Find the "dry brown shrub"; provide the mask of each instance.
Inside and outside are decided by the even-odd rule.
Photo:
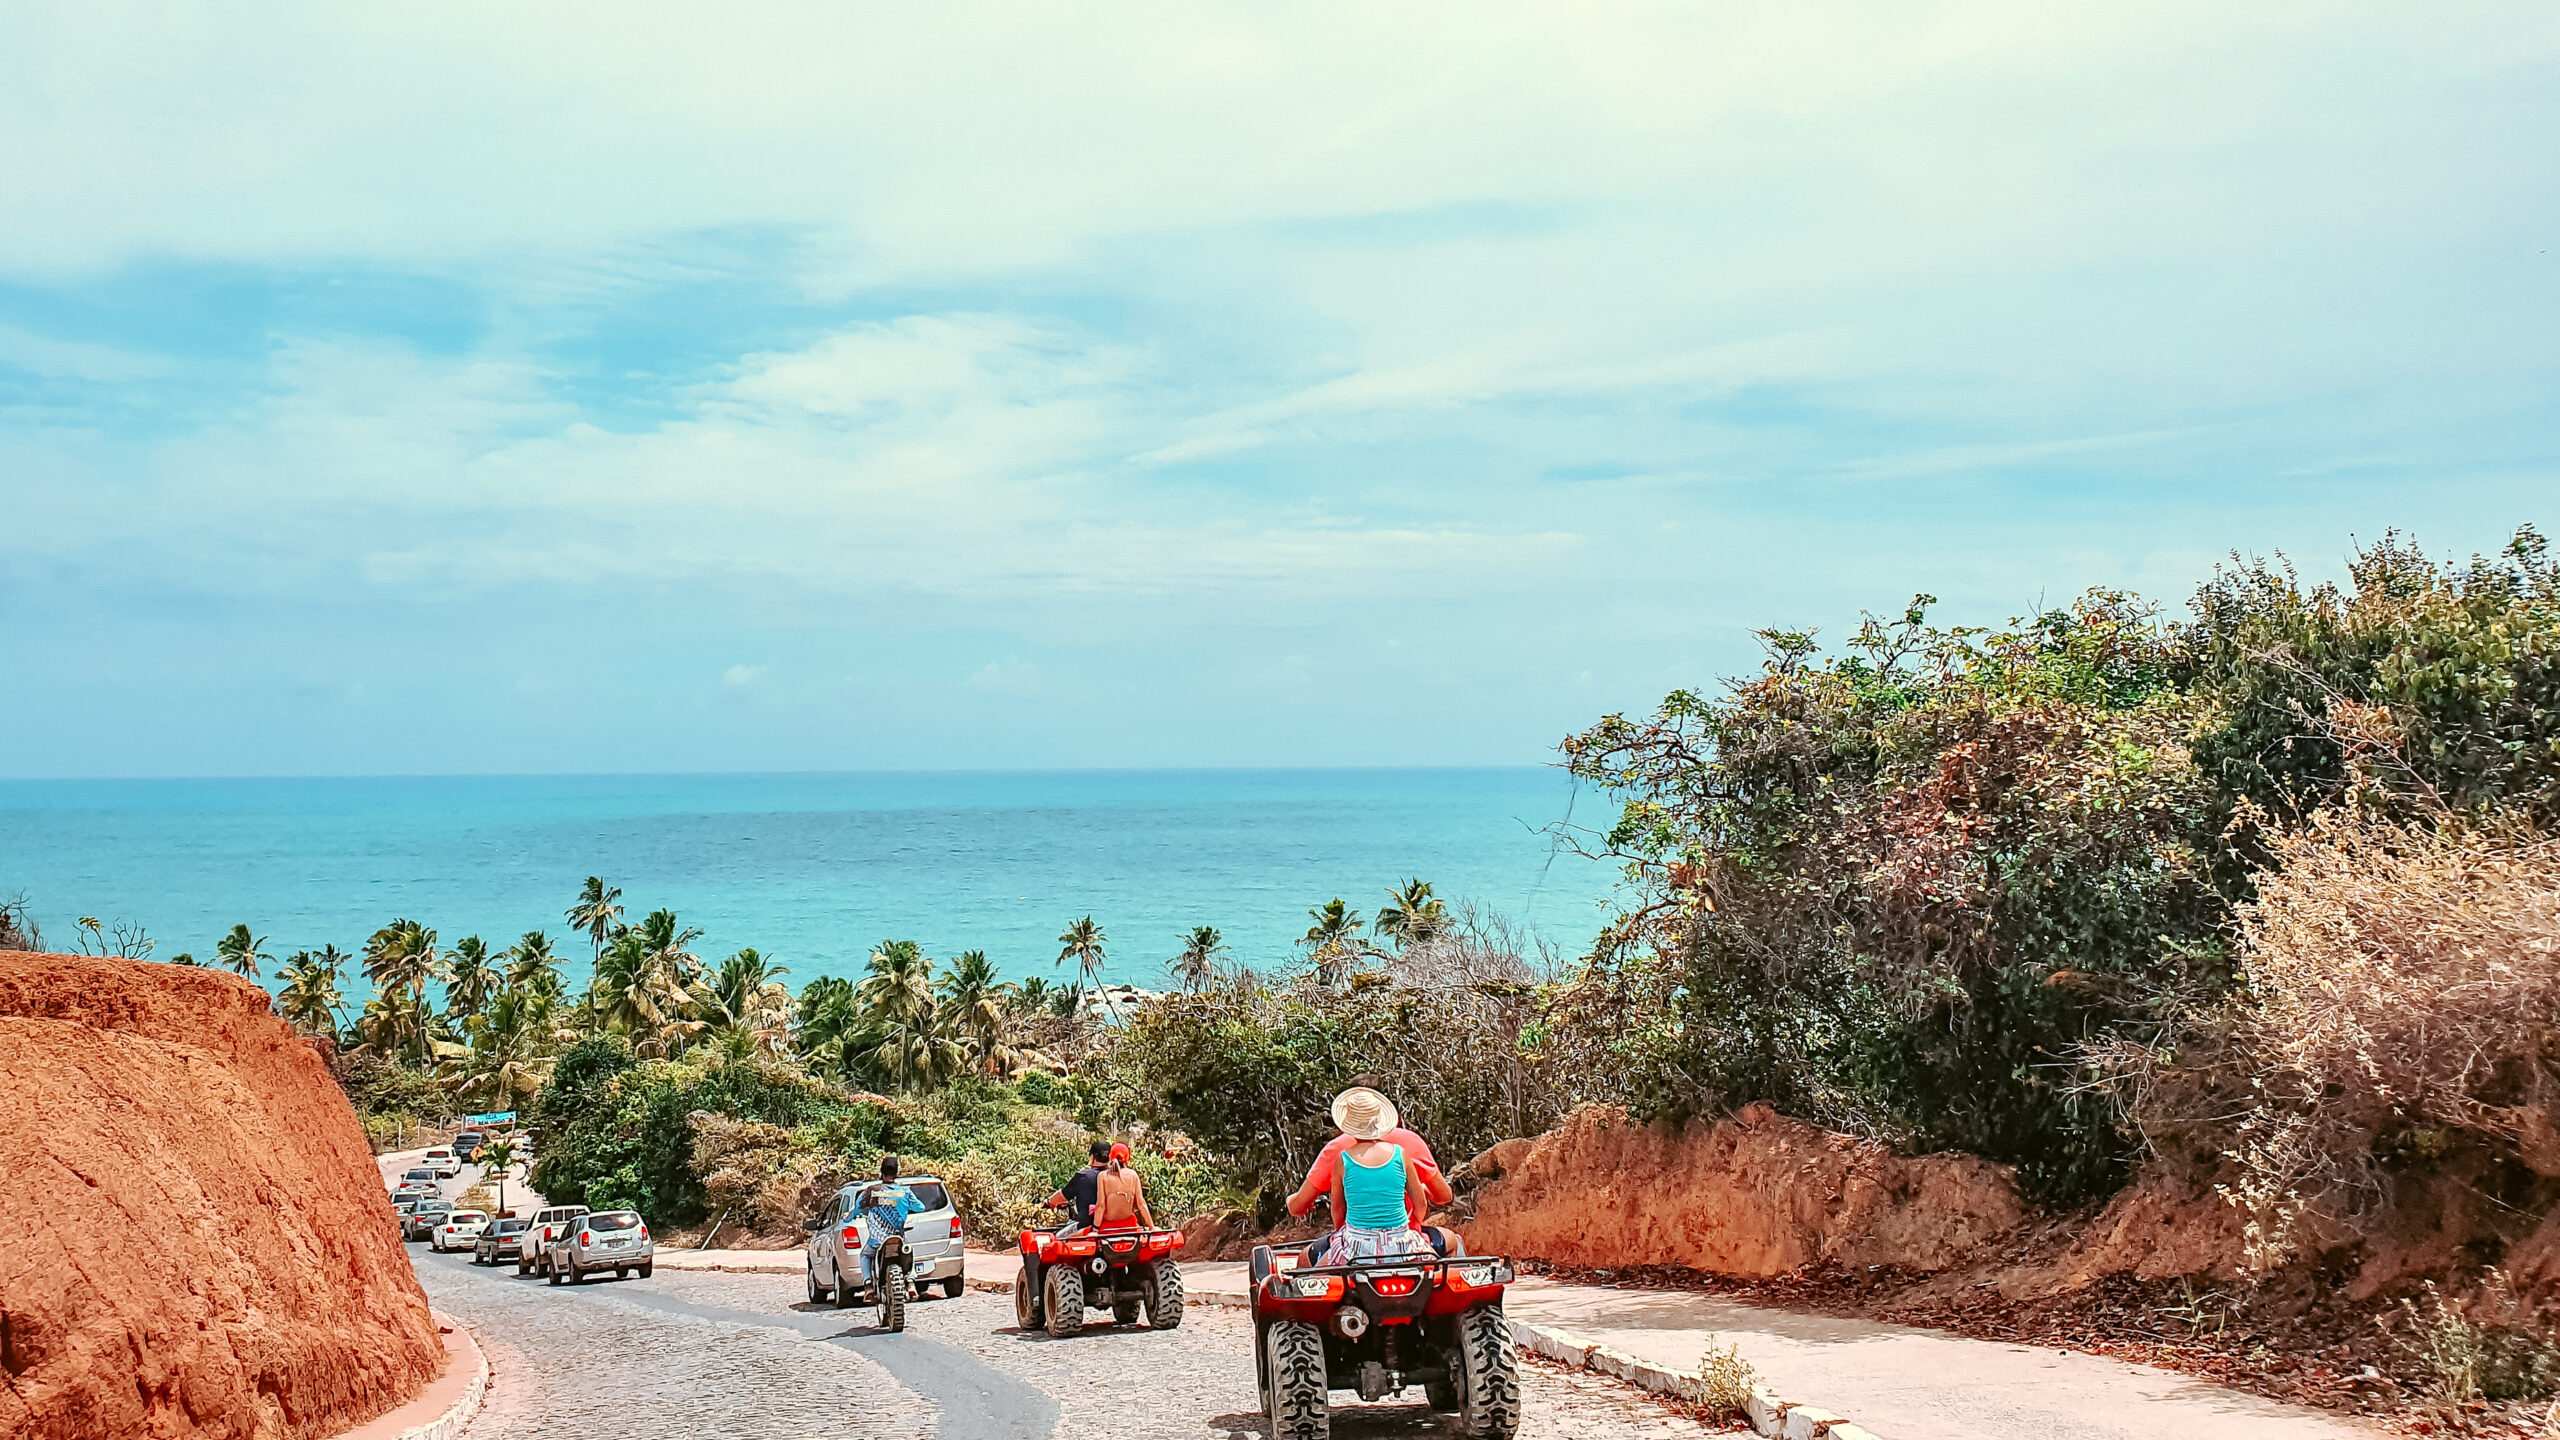
[[[2258,899],[2240,912],[2242,999],[2206,1027],[2182,1075],[2166,1065],[2150,1071],[2134,1117],[2153,1138],[2206,1125],[2227,1126],[2239,1178],[2230,1190],[2252,1215],[2252,1259],[2276,1264],[2298,1249],[2305,1220],[2354,1218],[2376,1207],[2389,1166],[2472,1146],[2513,1160],[2546,1177],[2560,1177],[2552,1117],[2560,1095],[2560,844],[2534,835],[2441,825],[2400,826],[2333,812],[2274,842],[2277,865],[2261,876]],[[2207,1117],[2193,1107],[2217,1087],[2186,1081],[2218,1069],[2231,1111]]]

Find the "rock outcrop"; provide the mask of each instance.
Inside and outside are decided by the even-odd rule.
[[[1471,1250],[1594,1267],[1661,1264],[1742,1276],[1777,1276],[1818,1261],[1932,1271],[1955,1265],[1978,1246],[2012,1232],[2026,1217],[2010,1170],[1961,1154],[1898,1157],[1880,1145],[1808,1126],[1756,1105],[1712,1126],[1637,1125],[1619,1110],[1586,1106],[1535,1143],[1504,1142],[1472,1167],[1501,1174],[1474,1194],[1474,1215],[1461,1226]]]
[[[0,955],[0,1092],[9,1106],[0,1151],[0,1435],[88,1440],[100,1436],[290,1440],[331,1435],[405,1402],[441,1369],[444,1352],[354,1113],[315,1052],[272,1015],[264,991],[230,975],[148,962],[10,952]]]

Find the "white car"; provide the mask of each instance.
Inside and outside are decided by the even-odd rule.
[[[442,1179],[458,1177],[462,1167],[462,1162],[451,1148],[440,1147],[427,1150],[421,1163],[423,1167],[432,1170],[435,1178]]]
[[[547,1273],[549,1265],[549,1250],[556,1236],[572,1222],[590,1212],[585,1205],[548,1206],[537,1211],[520,1235],[517,1262],[517,1274],[522,1275],[541,1269]]]
[[[457,1249],[470,1249],[478,1236],[490,1223],[491,1217],[484,1211],[464,1209],[449,1212],[445,1221],[429,1233],[431,1250],[441,1252]]]

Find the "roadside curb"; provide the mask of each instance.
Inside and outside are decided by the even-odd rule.
[[[449,1360],[447,1370],[409,1402],[339,1435],[335,1440],[460,1440],[481,1409],[491,1374],[487,1358],[470,1329],[450,1314],[431,1310]]]
[[[1526,1353],[1619,1379],[1636,1388],[1694,1403],[1704,1400],[1704,1381],[1699,1373],[1660,1366],[1555,1327],[1510,1318],[1508,1325],[1514,1346]],[[1786,1399],[1755,1386],[1745,1417],[1757,1434],[1779,1440],[1880,1440],[1873,1432],[1806,1403]],[[1249,1309],[1251,1297],[1244,1291],[1186,1287],[1186,1304]],[[968,1289],[1008,1295],[1013,1289],[1012,1279],[967,1279]]]

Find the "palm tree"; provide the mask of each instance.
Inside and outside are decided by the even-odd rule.
[[[983,951],[971,950],[956,958],[942,986],[942,1007],[951,1028],[963,1038],[969,1050],[989,1074],[1001,1075],[1009,1068],[1014,1052],[1004,1036],[1007,1011],[1002,985]]]
[[[527,932],[500,956],[508,964],[504,977],[511,987],[538,984],[536,977],[548,973],[556,976],[561,962],[554,954],[545,931],[536,930]]]
[[[688,948],[704,934],[699,928],[682,926],[673,911],[661,909],[652,912],[632,933],[641,940],[651,961],[671,982],[680,987],[689,986],[699,979],[703,968],[701,960]]]
[[[884,941],[868,956],[866,978],[855,987],[855,999],[860,1013],[865,1020],[888,1028],[933,1009],[934,967],[914,941]]]
[[[1344,969],[1357,959],[1364,949],[1359,939],[1362,923],[1359,913],[1349,909],[1341,898],[1337,897],[1308,912],[1313,923],[1299,943],[1308,950],[1320,980],[1328,984],[1338,981]]]
[[[446,1009],[448,1016],[465,1019],[478,1014],[486,1007],[498,984],[498,976],[492,965],[486,944],[474,934],[456,942],[450,953],[446,986]]]
[[[286,982],[276,997],[279,1012],[293,1027],[309,1033],[334,1035],[344,1002],[339,983],[345,957],[332,946],[317,955],[306,950],[295,953],[280,967],[280,977]]]
[[[1222,936],[1213,926],[1197,926],[1190,931],[1179,954],[1168,964],[1182,988],[1195,991],[1204,988],[1216,977],[1218,958],[1225,948]]]
[[[504,1186],[516,1161],[516,1143],[513,1139],[502,1138],[486,1143],[482,1149],[480,1162],[483,1179],[495,1176],[498,1187],[497,1209],[500,1214],[505,1212]]]
[[[912,1091],[932,1089],[966,1066],[967,1058],[963,1046],[942,1023],[929,999],[923,1008],[907,1014],[888,1024],[869,1056],[880,1073],[896,1088]]]
[[[784,1048],[791,1016],[789,988],[777,977],[788,973],[787,967],[771,963],[750,947],[724,960],[707,985],[712,1000],[708,1009],[714,1030],[723,1034],[740,1033],[749,1037],[751,1048],[780,1053]]]
[[[618,902],[622,893],[618,887],[606,887],[598,876],[587,878],[579,899],[565,913],[566,920],[572,929],[588,934],[600,958],[624,911]]]
[[[551,1003],[539,994],[520,989],[500,991],[487,1013],[473,1016],[469,1024],[471,1043],[469,1053],[446,1066],[446,1082],[457,1094],[478,1099],[493,1110],[528,1110],[555,1066],[557,1052],[565,1038],[554,1022]]]
[[[445,975],[435,932],[407,919],[397,919],[368,938],[362,965],[378,991],[377,1001],[367,1006],[368,1016],[379,1006],[398,1019],[387,1023],[412,1047],[417,1059],[426,1060],[433,1040],[431,1019],[423,998],[426,984]]]
[[[688,994],[661,968],[638,931],[621,933],[597,961],[590,997],[601,1026],[627,1033],[637,1054],[662,1056],[680,1048],[685,1034]]]
[[[217,942],[217,954],[221,964],[241,976],[253,979],[259,977],[261,964],[266,958],[262,949],[266,937],[253,936],[247,924],[238,924]]]
[[[802,1058],[813,1072],[836,1075],[849,1081],[870,1072],[865,1055],[879,1037],[864,1026],[855,999],[854,985],[843,977],[825,976],[812,980],[799,995],[796,1026]]]
[[[1079,965],[1079,987],[1090,985],[1100,977],[1105,960],[1105,935],[1089,915],[1069,925],[1059,938],[1062,947],[1057,964],[1073,958]]]
[[[354,1026],[359,1042],[390,1054],[408,1052],[422,1060],[432,1053],[432,1018],[421,996],[412,990],[395,987],[379,991],[374,999],[366,1003]]]
[[[1445,904],[1432,897],[1432,885],[1418,878],[1412,878],[1402,888],[1389,888],[1389,901],[1378,913],[1373,928],[1378,935],[1392,939],[1400,952],[1415,945],[1424,943],[1445,932],[1449,923]]]
[[[1013,984],[1008,1007],[1016,1014],[1037,1015],[1045,1013],[1051,1001],[1050,985],[1046,977],[1032,977]]]

